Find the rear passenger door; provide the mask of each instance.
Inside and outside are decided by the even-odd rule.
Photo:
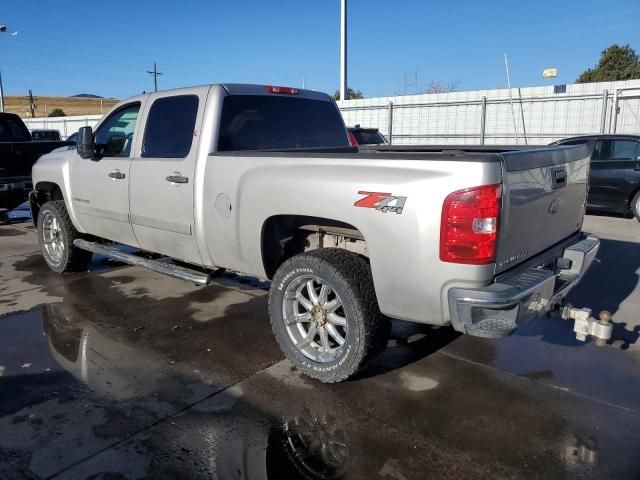
[[[603,139],[596,142],[591,165],[589,200],[589,207],[606,211],[622,213],[627,213],[630,199],[640,186],[640,156],[639,142],[625,139]]]
[[[181,91],[172,95],[162,94],[152,94],[147,105],[140,149],[131,162],[130,198],[131,220],[133,230],[141,248],[173,257],[191,263],[198,264],[202,262],[196,243],[194,217],[194,181],[199,135],[197,128],[202,119],[208,89],[196,88]]]

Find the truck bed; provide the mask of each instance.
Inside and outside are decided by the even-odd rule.
[[[563,147],[517,146],[429,146],[391,146],[358,148],[322,149],[296,149],[263,151],[217,152],[215,156],[282,158],[334,161],[350,165],[352,160],[379,160],[387,165],[391,162],[431,162],[500,163],[502,172],[502,205],[496,257],[495,274],[501,274],[535,256],[579,231],[581,227],[586,197],[591,150],[588,145]],[[357,187],[374,191],[376,187],[364,184]],[[556,182],[556,174],[561,182]],[[433,208],[441,209],[440,204]]]

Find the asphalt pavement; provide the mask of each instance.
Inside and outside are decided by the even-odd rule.
[[[271,334],[266,307],[268,283],[230,273],[203,289],[138,268],[96,257],[88,272],[60,276],[49,271],[41,258],[32,226],[17,215],[5,216],[0,225],[0,479],[161,479],[165,478],[224,479],[362,479],[507,479],[554,478],[640,479],[640,299],[640,224],[634,220],[588,216],[584,228],[603,238],[597,262],[568,299],[575,305],[610,310],[615,321],[613,339],[603,347],[575,340],[570,322],[545,316],[528,323],[507,339],[493,341],[460,335],[447,328],[434,328],[394,321],[392,338],[382,358],[352,381],[325,386],[303,376],[284,360]]]

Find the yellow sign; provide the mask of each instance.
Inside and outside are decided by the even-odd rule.
[[[557,69],[555,68],[551,68],[549,69],[545,69],[543,72],[543,78],[553,78],[557,77]]]

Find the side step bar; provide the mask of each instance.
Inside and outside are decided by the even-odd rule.
[[[127,253],[120,250],[116,247],[95,242],[91,242],[83,239],[76,239],[73,243],[75,247],[114,259],[115,260],[135,266],[140,266],[153,271],[192,283],[198,286],[207,286],[212,280],[212,273],[205,273],[200,271],[163,262],[157,260],[147,259],[134,254]]]

